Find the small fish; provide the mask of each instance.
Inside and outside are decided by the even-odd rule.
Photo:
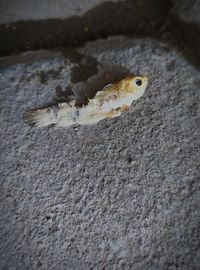
[[[129,76],[116,83],[108,85],[101,90],[97,92],[93,99],[89,99],[89,101],[87,105],[81,107],[77,107],[74,100],[68,103],[61,103],[56,106],[52,106],[47,108],[31,110],[26,112],[23,117],[25,122],[30,125],[37,127],[42,127],[47,126],[51,124],[55,124],[61,127],[68,127],[74,125],[91,125],[100,121],[106,118],[113,118],[121,115],[122,112],[126,111],[133,101],[143,96],[148,82],[147,77],[137,76]]]

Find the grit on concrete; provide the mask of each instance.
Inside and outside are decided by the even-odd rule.
[[[98,73],[84,82],[71,83],[71,74],[73,67],[79,65],[59,51],[30,52],[14,57],[2,58],[0,74],[1,106],[1,183],[0,193],[1,207],[0,238],[1,269],[123,269],[145,270],[150,269],[178,269],[185,270],[199,269],[200,257],[200,201],[198,172],[199,154],[199,137],[198,108],[200,84],[200,71],[188,64],[181,54],[170,49],[164,44],[148,40],[134,40],[118,37],[89,43],[78,52],[90,56],[98,61]],[[65,128],[50,127],[39,129],[32,128],[23,123],[21,116],[26,109],[36,107],[52,100],[57,86],[62,89],[69,85],[76,94],[91,81],[98,78],[103,70],[104,65],[124,67],[134,74],[146,74],[149,78],[149,85],[143,98],[134,103],[129,110],[120,117],[112,120],[105,120],[91,127]]]

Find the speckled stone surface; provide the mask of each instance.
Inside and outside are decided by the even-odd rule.
[[[200,71],[188,64],[181,54],[170,49],[164,44],[147,40],[133,40],[119,37],[89,43],[78,52],[82,58],[81,62],[63,52],[56,51],[50,52],[46,51],[30,52],[17,56],[1,58],[0,63],[1,123],[1,174],[0,198],[1,202],[0,227],[0,270],[14,269],[127,269],[143,270],[174,269],[186,270],[199,269],[200,257],[200,210],[200,184],[198,176],[199,152],[199,119]],[[110,68],[110,76],[116,66],[124,67],[131,73],[148,75],[149,85],[143,98],[134,103],[129,110],[120,117],[112,120],[105,120],[91,127],[65,128],[48,127],[41,129],[33,129],[22,122],[21,115],[26,109],[39,106],[54,99],[56,89],[65,89],[68,85],[77,97],[93,81],[97,80],[108,64]],[[81,69],[84,75],[82,81],[74,78],[74,71],[81,73]],[[86,76],[84,72],[93,58],[94,65]]]

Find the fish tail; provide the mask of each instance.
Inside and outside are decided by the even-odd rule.
[[[43,108],[45,109],[38,109],[26,111],[23,116],[23,120],[26,121],[24,122],[31,126],[40,127],[48,126],[48,125],[56,123],[55,121],[55,117],[51,114],[49,109],[47,108]]]
[[[44,127],[52,124],[56,124],[59,126],[70,126],[74,124],[75,124],[75,120],[73,117],[73,111],[75,110],[75,106],[71,104],[62,103],[57,106],[53,106],[48,108],[44,108],[40,109],[30,110],[24,113],[23,118],[23,119],[28,125],[36,127]]]

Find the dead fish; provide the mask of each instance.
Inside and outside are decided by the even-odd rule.
[[[144,93],[147,86],[148,81],[147,77],[139,76],[129,76],[116,83],[108,85],[101,90],[97,92],[93,99],[89,99],[89,101],[87,105],[81,107],[77,107],[75,101],[72,101],[68,103],[61,103],[56,106],[52,106],[47,108],[38,109],[27,111],[23,116],[24,121],[28,124],[37,127],[42,127],[47,126],[51,124],[55,124],[61,127],[69,127],[73,125],[91,125],[96,123],[104,119],[109,118],[113,118],[121,115],[122,112],[126,111],[133,101],[138,99],[143,96]]]

